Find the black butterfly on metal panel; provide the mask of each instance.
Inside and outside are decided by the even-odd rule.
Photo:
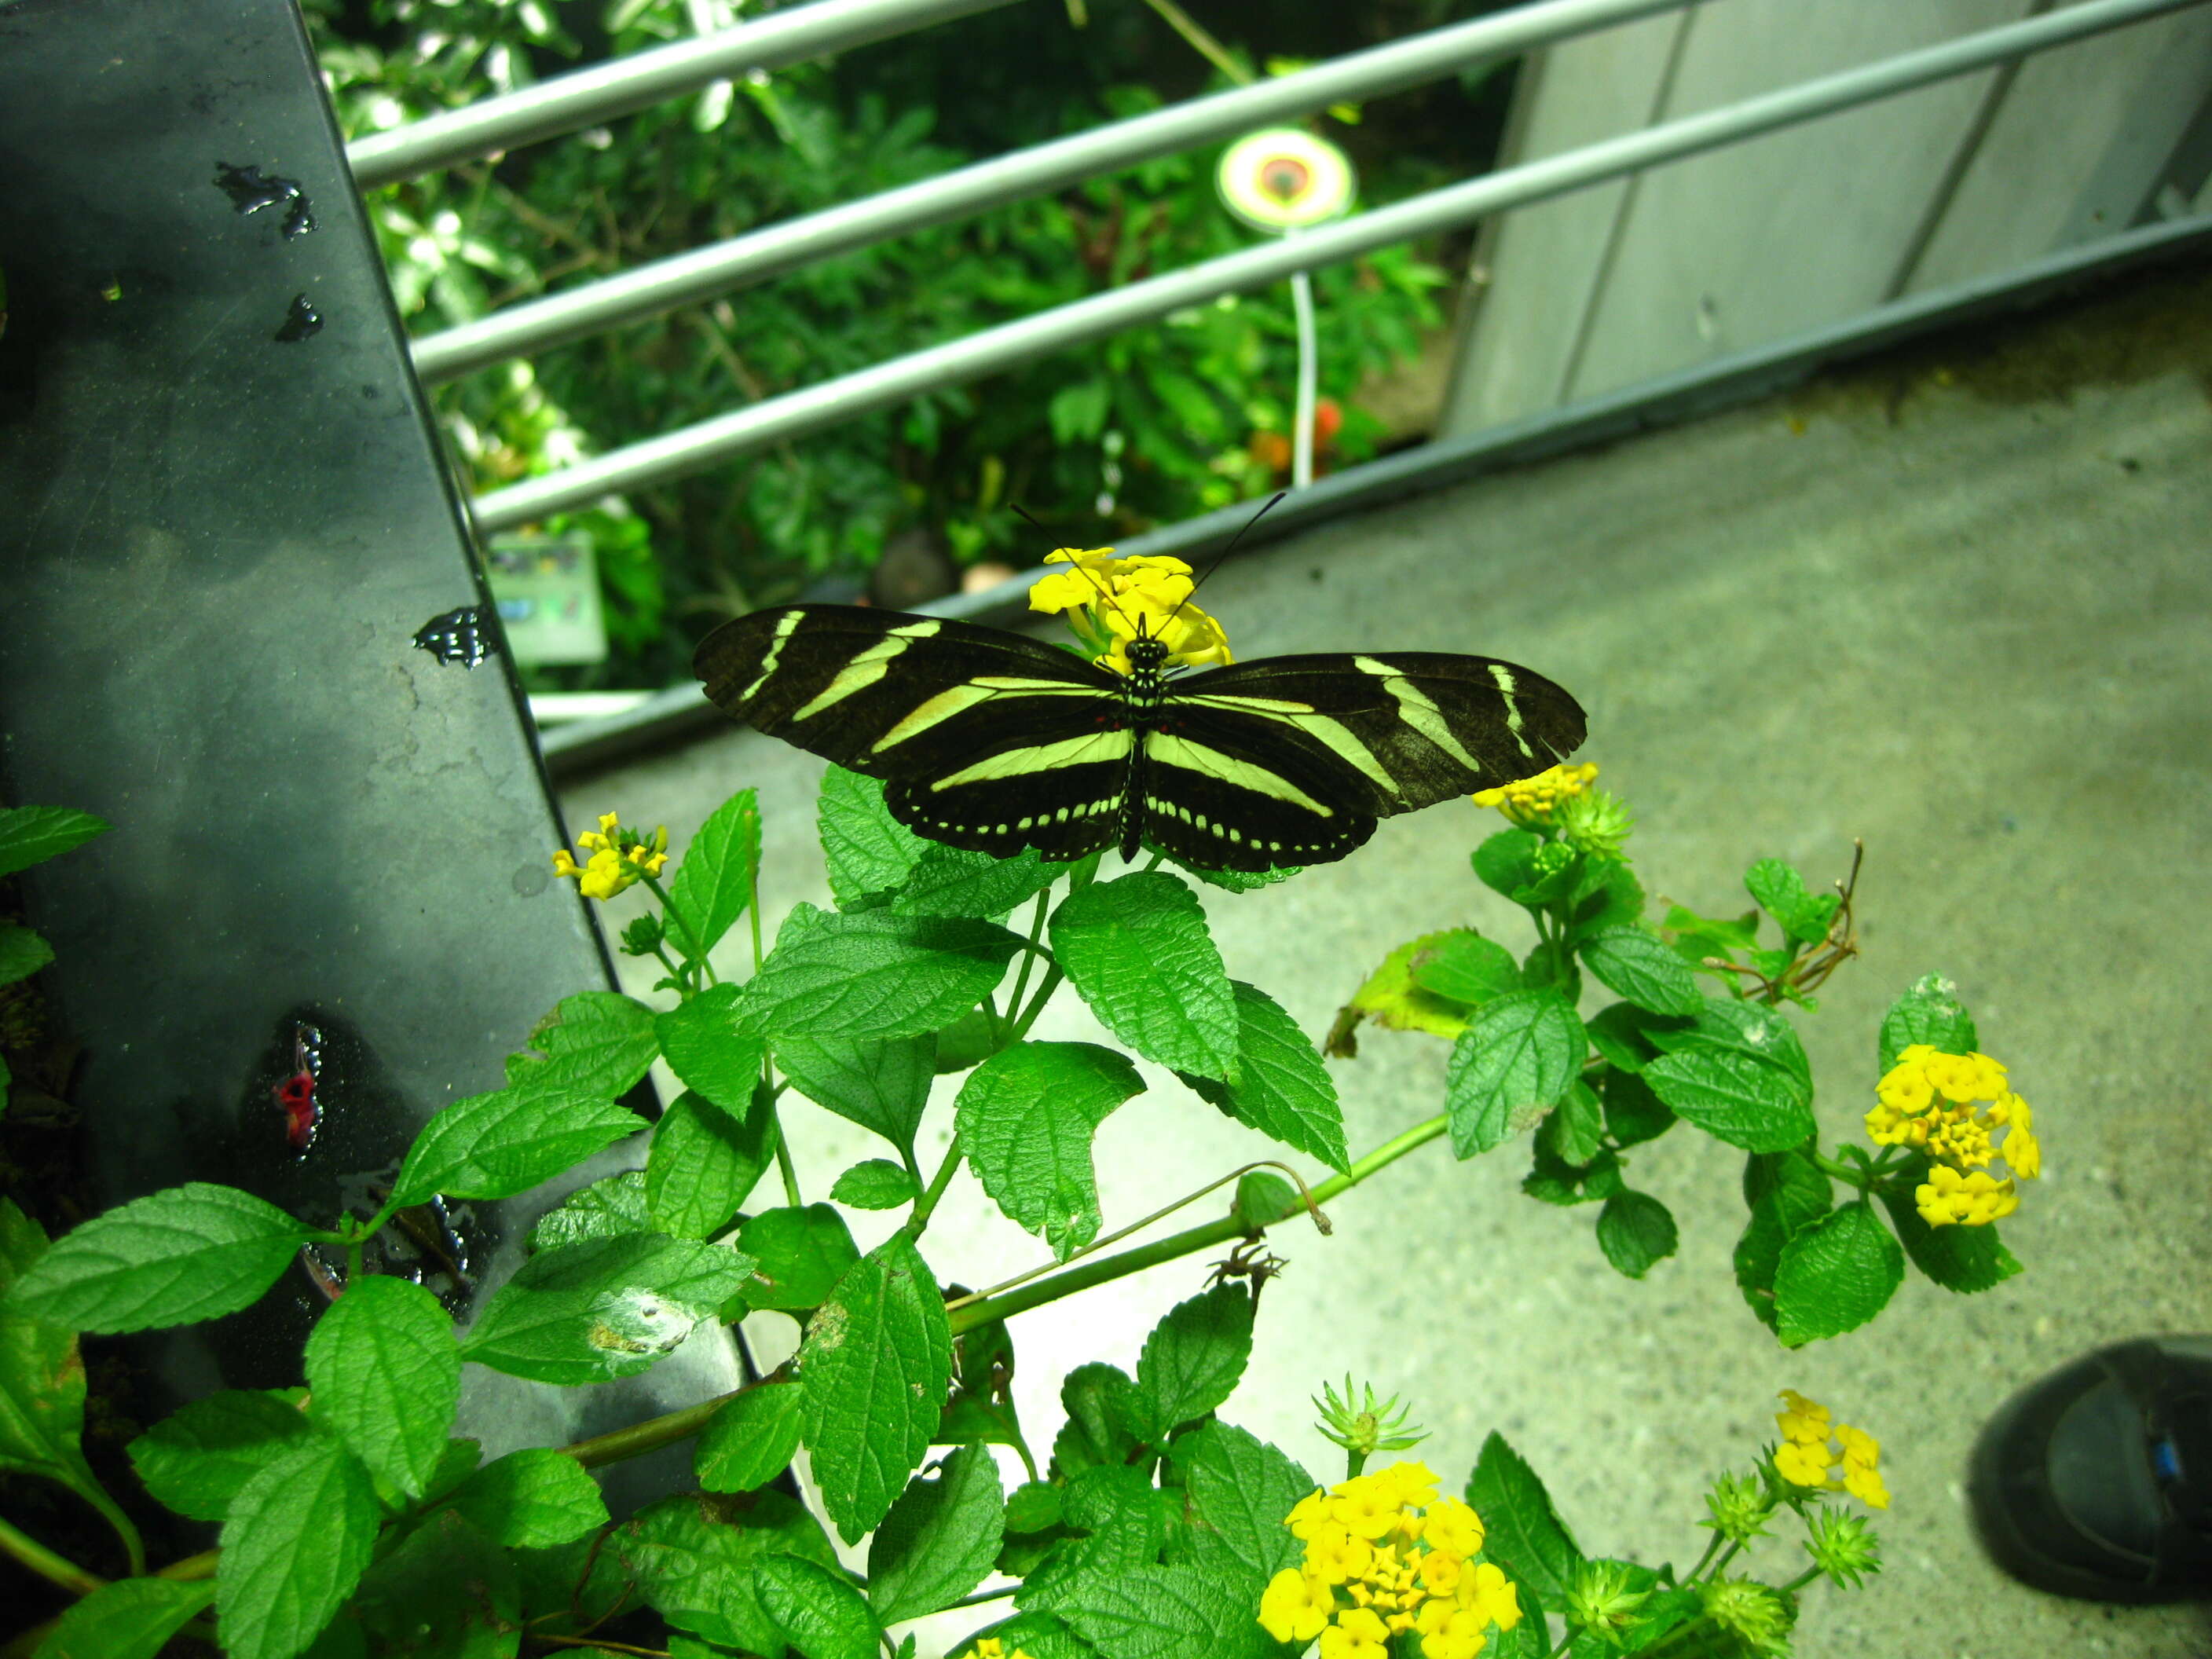
[[[917,834],[955,847],[1006,856],[1035,847],[1047,860],[1072,861],[1112,845],[1130,859],[1147,843],[1194,867],[1252,872],[1339,860],[1368,840],[1378,819],[1534,775],[1571,756],[1585,737],[1584,711],[1565,690],[1529,670],[1494,659],[1419,652],[1284,656],[1188,672],[1194,637],[1219,641],[1211,618],[1185,610],[1194,586],[1180,560],[1123,560],[1061,550],[1073,570],[1048,582],[1090,582],[1096,644],[1114,645],[1095,662],[1014,634],[948,619],[828,604],[769,608],[723,624],[700,644],[693,665],[709,699],[731,716],[848,769],[884,781],[890,814]]]

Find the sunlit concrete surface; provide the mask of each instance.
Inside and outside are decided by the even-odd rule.
[[[1980,1297],[1958,1298],[1914,1276],[1871,1328],[1790,1354],[1751,1317],[1731,1280],[1741,1155],[1683,1127],[1632,1156],[1631,1179],[1674,1210],[1682,1249],[1639,1284],[1616,1275],[1593,1243],[1594,1210],[1551,1210],[1521,1195],[1524,1142],[1462,1165],[1438,1141],[1333,1204],[1334,1238],[1291,1224],[1274,1238],[1291,1270],[1265,1292],[1253,1367],[1224,1414],[1334,1478],[1306,1397],[1346,1371],[1404,1396],[1435,1434],[1419,1452],[1455,1486],[1492,1429],[1528,1456],[1586,1549],[1688,1567],[1704,1546],[1699,1496],[1713,1471],[1748,1466],[1787,1385],[1879,1436],[1895,1505],[1880,1522],[1888,1568],[1858,1594],[1812,1588],[1796,1649],[1811,1659],[1993,1659],[2033,1651],[2197,1659],[2212,1650],[2205,1613],[2072,1604],[2020,1588],[1984,1563],[1967,1529],[1961,1480],[1977,1425],[2003,1394],[2089,1347],[2146,1333],[2212,1329],[2212,1154],[2204,918],[2212,913],[2212,280],[2169,276],[1858,368],[1801,393],[1602,450],[1484,479],[1231,562],[1206,591],[1242,655],[1352,647],[1480,651],[1559,678],[1589,708],[1591,757],[1641,817],[1632,853],[1648,887],[1712,914],[1744,908],[1743,865],[1774,854],[1825,884],[1864,838],[1861,956],[1797,1023],[1814,1060],[1825,1138],[1854,1134],[1873,1095],[1875,1023],[1890,998],[1930,969],[1951,975],[2035,1113],[2047,1171],[2004,1229],[2027,1273]],[[1388,822],[1364,854],[1253,896],[1205,896],[1230,972],[1267,988],[1316,1036],[1385,951],[1421,932],[1468,922],[1523,949],[1523,919],[1471,878],[1467,852],[1497,821],[1468,804]],[[607,810],[684,836],[732,788],[759,788],[767,833],[763,908],[771,927],[799,899],[829,902],[812,834],[819,762],[738,729],[574,786],[562,803],[574,828]],[[1097,1157],[1109,1227],[1272,1150],[1149,1066],[1149,1090],[1105,1123]],[[1059,1376],[1095,1357],[1133,1367],[1145,1331],[1204,1280],[1208,1262],[1192,1259],[1017,1319],[1021,1414],[1041,1457],[1059,1425]],[[1432,1039],[1377,1033],[1334,1069],[1355,1152],[1439,1110],[1447,1050]],[[1042,1261],[1042,1247],[995,1217],[963,1174],[924,1241],[942,1278],[983,1285]],[[810,1198],[879,1144],[838,1120],[804,1113],[793,1132]],[[1108,1041],[1066,994],[1037,1035]],[[1792,1577],[1805,1559],[1794,1540],[1764,1546],[1768,1577]],[[927,1654],[981,1621],[981,1608],[926,1631]],[[758,1317],[770,1358],[789,1351],[788,1321]],[[951,1079],[924,1131],[947,1144]]]

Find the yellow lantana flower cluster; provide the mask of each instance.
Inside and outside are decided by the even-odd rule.
[[[1511,1629],[1521,1618],[1516,1587],[1495,1565],[1479,1560],[1485,1533],[1475,1510],[1456,1498],[1437,1497],[1437,1477],[1421,1463],[1401,1462],[1310,1495],[1291,1510],[1285,1523],[1305,1545],[1303,1565],[1278,1571],[1263,1594],[1258,1620],[1277,1641],[1306,1643],[1319,1636],[1321,1659],[1388,1659],[1389,1638],[1399,1632],[1418,1632],[1423,1659],[1473,1659],[1486,1644],[1489,1628]]]
[[[1925,1151],[1935,1163],[1928,1182],[1915,1191],[1918,1212],[1929,1225],[1984,1225],[2012,1212],[2019,1203],[2014,1178],[2035,1179],[2040,1173],[2040,1147],[2033,1134],[2028,1103],[2008,1089],[2005,1067],[1981,1053],[1963,1056],[1943,1053],[1925,1043],[1909,1046],[1878,1085],[1879,1104],[1866,1115],[1868,1135],[1879,1145],[1906,1145]],[[2005,1160],[2010,1174],[2000,1181],[1988,1168],[1996,1157]]]
[[[1828,1408],[1790,1389],[1781,1393],[1786,1409],[1776,1416],[1784,1440],[1773,1455],[1776,1472],[1795,1486],[1846,1492],[1875,1509],[1887,1509],[1890,1498],[1877,1468],[1881,1445],[1872,1436],[1848,1425],[1832,1425]]]
[[[1046,556],[1045,563],[1068,563],[1070,570],[1043,576],[1030,587],[1030,609],[1042,612],[1067,614],[1072,626],[1103,666],[1125,677],[1131,672],[1125,648],[1141,632],[1167,646],[1170,664],[1189,666],[1225,664],[1234,660],[1218,621],[1187,602],[1194,588],[1190,567],[1182,560],[1164,556],[1115,557],[1111,549],[1087,550],[1060,549]]]
[[[657,878],[666,860],[667,831],[659,825],[650,838],[629,837],[627,846],[616,814],[601,815],[599,831],[585,833],[577,838],[578,845],[590,854],[586,862],[580,866],[566,848],[551,854],[556,877],[578,878],[583,895],[603,902],[633,884],[643,874]]]
[[[1005,1650],[1000,1638],[980,1638],[962,1659],[1030,1659],[1030,1656],[1018,1648],[1009,1652]]]
[[[1472,798],[1479,807],[1498,809],[1508,820],[1522,827],[1553,823],[1556,810],[1567,801],[1587,793],[1600,771],[1597,764],[1586,763],[1574,765],[1559,765],[1498,788],[1479,791]]]

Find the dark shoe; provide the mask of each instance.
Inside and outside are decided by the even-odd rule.
[[[2118,1602],[2159,1602],[2212,1596],[2212,1336],[2142,1339],[2102,1349],[2064,1366],[2013,1396],[1986,1425],[1972,1456],[1968,1490],[1976,1523],[1988,1553],[2005,1571],[2036,1589],[2076,1598]]]

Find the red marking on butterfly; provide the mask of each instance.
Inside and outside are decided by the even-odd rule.
[[[295,1028],[294,1073],[271,1090],[275,1103],[285,1119],[287,1139],[295,1149],[305,1152],[312,1142],[321,1114],[314,1095],[321,1060],[321,1033],[312,1027],[302,1024]]]

